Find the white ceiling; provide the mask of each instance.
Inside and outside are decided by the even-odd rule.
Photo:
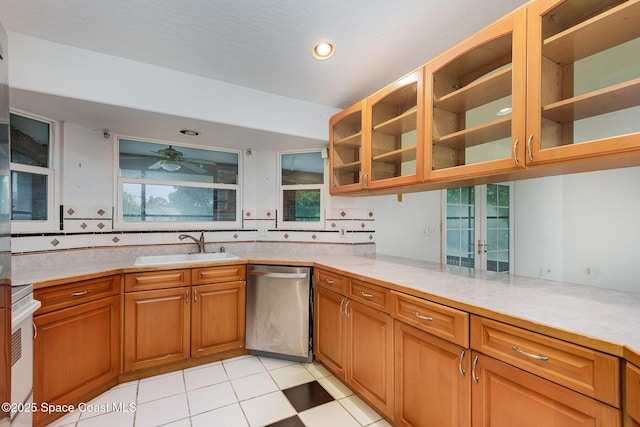
[[[71,46],[134,60],[292,98],[337,108],[344,108],[396,80],[476,31],[521,5],[524,0],[267,0],[55,0],[0,0],[0,21],[7,30]],[[313,43],[327,39],[336,45],[336,55],[328,61],[316,61],[311,54]]]

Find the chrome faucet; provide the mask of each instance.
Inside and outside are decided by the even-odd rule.
[[[178,237],[181,241],[187,238],[188,238],[194,241],[198,246],[198,252],[201,253],[205,253],[205,245],[204,232],[202,232],[198,240],[194,237],[190,235],[184,234],[178,236]]]

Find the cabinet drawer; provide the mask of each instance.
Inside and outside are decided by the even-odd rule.
[[[191,278],[193,285],[202,284],[222,283],[227,282],[242,281],[246,280],[246,265],[228,265],[226,266],[212,267],[196,268],[192,269]]]
[[[640,423],[640,368],[628,363],[626,365],[626,412],[638,423]]]
[[[38,315],[52,311],[99,299],[108,296],[117,295],[120,291],[120,275],[113,275],[106,277],[76,282],[68,284],[49,287],[34,290],[34,299],[39,300],[42,304],[40,309],[35,313]]]
[[[332,273],[324,270],[316,269],[315,272],[315,284],[324,286],[326,288],[331,289],[339,293],[344,294],[346,293],[347,278],[338,274]]]
[[[388,313],[390,312],[390,291],[386,288],[368,283],[355,280],[349,280],[349,295],[352,299],[363,303],[370,306],[384,311]]]
[[[476,316],[471,316],[471,345],[473,349],[535,374],[569,388],[614,406],[620,409],[620,363],[618,358],[547,336]]]
[[[416,327],[443,339],[459,345],[464,348],[469,348],[469,314],[465,312],[395,291],[391,291],[392,313],[393,317],[403,322]]]
[[[125,292],[171,288],[191,285],[191,273],[190,269],[173,270],[159,271],[140,273],[131,273],[125,275]]]

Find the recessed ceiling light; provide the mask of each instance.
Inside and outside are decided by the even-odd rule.
[[[501,116],[505,116],[512,113],[512,108],[510,107],[506,107],[501,109],[496,113],[496,115]]]
[[[335,50],[334,46],[332,43],[325,41],[316,44],[313,49],[313,54],[316,59],[323,60],[330,58],[334,54]]]
[[[194,130],[184,129],[179,131],[181,133],[188,136],[198,136],[199,134],[199,132]]]

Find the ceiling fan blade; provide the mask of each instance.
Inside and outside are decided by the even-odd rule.
[[[186,162],[181,161],[177,163],[181,164],[180,165],[185,167],[197,173],[205,173],[208,171],[207,170],[197,165]]]
[[[160,160],[158,161],[147,168],[148,169],[156,170],[161,168],[162,162],[165,160]]]
[[[187,158],[183,158],[182,161],[188,162],[194,164],[204,164],[214,166],[218,165],[217,164],[215,161],[209,160],[195,159]]]

